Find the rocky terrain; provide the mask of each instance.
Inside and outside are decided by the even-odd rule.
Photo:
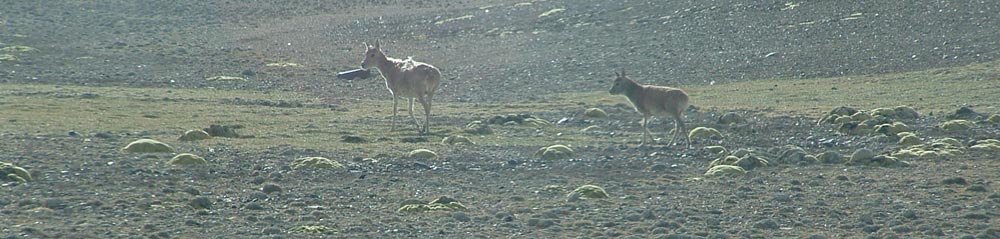
[[[825,1],[776,2],[706,1],[437,1],[320,1],[300,0],[277,3],[235,1],[14,1],[0,6],[0,158],[0,238],[1000,238],[1000,159],[1000,103],[994,95],[1000,82],[997,2],[906,1],[881,3]],[[430,62],[447,76],[436,99],[430,135],[418,135],[408,123],[388,133],[390,98],[381,79],[335,79],[335,73],[359,67],[363,43],[381,39],[389,56]],[[650,127],[658,141],[652,146],[639,147],[640,117],[623,98],[607,95],[615,71],[623,69],[642,83],[682,87],[693,96],[686,118],[695,142],[691,148],[664,143],[673,122],[656,120]]]

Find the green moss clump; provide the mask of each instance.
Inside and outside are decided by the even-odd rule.
[[[333,229],[326,226],[320,225],[316,226],[297,226],[290,229],[289,228],[289,232],[297,233],[316,234],[320,234],[330,232],[334,231],[333,230]]]
[[[1000,140],[992,139],[985,139],[987,140],[982,140],[976,141],[975,145],[969,147],[970,150],[990,152],[1000,152]]]
[[[860,122],[871,119],[873,117],[868,113],[862,112],[858,112],[850,116],[852,121]]]
[[[526,124],[537,127],[543,127],[550,126],[554,125],[550,122],[546,120],[539,118],[529,117],[531,118],[526,118],[522,121]]]
[[[913,158],[917,158],[921,155],[917,153],[908,149],[902,149],[892,153],[891,156],[898,158],[904,159]]]
[[[602,188],[598,186],[594,185],[584,185],[575,189],[566,195],[569,201],[573,201],[581,199],[599,199],[608,198],[607,192]]]
[[[728,112],[719,117],[717,122],[718,124],[722,124],[729,125],[727,124],[745,123],[746,119],[741,115],[735,112]]]
[[[884,134],[889,136],[896,135],[903,132],[910,132],[913,130],[909,126],[901,122],[895,122],[891,124],[883,124],[875,126],[875,132],[878,133]]]
[[[405,212],[409,213],[416,212],[439,211],[464,211],[468,210],[466,206],[456,200],[446,196],[442,196],[428,203],[423,202],[418,200],[408,200],[404,201],[399,209],[396,210],[399,212]]]
[[[608,117],[608,114],[603,110],[599,108],[589,108],[584,111],[584,116],[594,118],[603,118]]]
[[[10,163],[0,162],[0,177],[1,181],[8,182],[12,181],[17,182],[29,182],[33,180],[33,179],[29,172],[23,168],[14,165]]]
[[[833,109],[829,112],[829,115],[848,116],[852,115],[858,112],[858,110],[848,106],[840,106]]]
[[[1000,114],[992,114],[987,118],[987,122],[989,122],[995,124],[1000,124]]]
[[[909,163],[902,161],[898,160],[898,158],[892,156],[884,155],[878,155],[862,160],[856,160],[853,158],[849,163],[853,165],[873,166],[888,167],[904,167],[909,165]]]
[[[20,60],[17,56],[10,54],[0,54],[0,62],[19,62]]]
[[[727,155],[722,157],[721,157],[714,160],[710,162],[709,167],[709,168],[720,165],[736,165],[737,161],[738,163],[740,159],[741,158],[733,155]]]
[[[941,124],[939,127],[945,131],[956,132],[966,131],[970,130],[974,127],[974,123],[970,121],[966,120],[951,120]]]
[[[717,130],[713,128],[705,127],[698,127],[691,130],[688,135],[690,139],[699,139],[703,138],[714,139],[719,139],[723,138],[722,134]]]
[[[183,135],[178,138],[179,141],[187,141],[204,140],[212,138],[211,134],[210,136],[206,131],[199,129],[195,129],[197,130],[190,130],[186,131]]]
[[[132,142],[122,149],[123,152],[136,153],[167,153],[174,152],[174,149],[170,146],[164,143],[151,139],[141,139]]]
[[[345,168],[344,165],[336,161],[327,158],[321,157],[303,157],[295,160],[290,164],[293,168],[297,169],[305,167],[314,168],[339,169]]]
[[[247,79],[243,77],[229,76],[216,76],[212,77],[206,78],[206,81],[247,81]]]
[[[912,134],[902,136],[898,142],[899,145],[907,146],[911,145],[915,145],[922,144],[922,140],[918,137]]]
[[[169,164],[174,165],[194,165],[207,164],[207,161],[203,158],[197,155],[187,153],[183,153],[175,156],[170,160],[168,162]]]
[[[439,157],[438,154],[430,150],[426,149],[417,149],[409,152],[407,156],[408,158],[417,159],[435,159]]]
[[[464,130],[462,131],[466,133],[478,135],[493,134],[493,130],[488,126],[490,125],[481,121],[472,121],[466,125]]]
[[[840,124],[852,122],[856,121],[853,117],[849,116],[837,116],[833,121],[833,123],[838,124]]]
[[[601,129],[601,127],[596,125],[592,125],[585,127],[586,128],[580,130],[581,133],[585,133],[594,132]]]
[[[544,160],[568,159],[574,156],[574,151],[567,146],[563,145],[556,144],[558,145],[553,145],[541,148],[534,153],[535,156],[539,157]]]
[[[746,174],[746,170],[739,166],[729,165],[717,165],[710,168],[704,175],[707,177],[715,177],[731,175],[741,175]]]
[[[892,118],[896,116],[896,112],[894,109],[886,108],[877,108],[871,111],[871,116],[883,116],[888,118]]]
[[[826,151],[815,156],[819,162],[824,163],[830,164],[841,163],[843,162],[843,156],[837,152],[835,151]]]
[[[450,145],[463,144],[468,145],[472,145],[476,144],[469,138],[464,136],[456,135],[452,135],[454,136],[449,136],[444,138],[441,142],[443,144]]]
[[[935,141],[934,140],[934,144],[942,144],[944,145],[934,146],[932,143],[932,147],[939,147],[937,148],[944,147],[950,147],[957,148],[959,149],[964,147],[964,143],[963,145],[959,140],[952,138],[942,138]]]
[[[35,48],[26,46],[10,46],[6,47],[0,48],[0,52],[25,53],[23,52],[34,52],[39,51]]]

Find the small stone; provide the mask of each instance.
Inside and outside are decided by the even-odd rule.
[[[207,197],[202,196],[198,196],[190,200],[189,204],[194,208],[197,209],[211,209],[212,204],[211,200]]]
[[[282,192],[282,188],[278,185],[274,184],[265,184],[261,189],[262,192],[267,194],[276,193],[280,193]]]

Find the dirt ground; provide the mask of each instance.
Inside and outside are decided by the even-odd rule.
[[[638,147],[639,117],[623,100],[594,106],[607,110],[607,118],[584,118],[579,110],[525,108],[523,112],[554,123],[558,130],[522,125],[494,124],[490,143],[441,149],[439,159],[410,159],[397,152],[363,154],[344,149],[312,148],[286,144],[255,148],[216,143],[202,145],[183,143],[174,145],[213,160],[208,166],[181,168],[164,165],[174,154],[130,154],[120,149],[136,138],[177,138],[173,129],[154,128],[138,131],[116,131],[116,124],[90,129],[49,127],[52,118],[24,118],[52,106],[31,106],[22,114],[0,115],[0,124],[38,122],[0,133],[0,160],[26,168],[34,179],[28,183],[6,182],[0,186],[0,238],[1000,238],[1000,152],[972,148],[998,138],[999,125],[986,119],[997,108],[976,108],[982,116],[952,115],[960,104],[944,113],[922,112],[919,118],[884,117],[882,123],[904,122],[935,155],[907,158],[900,154],[902,136],[880,132],[859,134],[839,131],[843,124],[817,123],[819,116],[775,116],[752,110],[739,112],[746,121],[719,125],[720,113],[694,100],[686,118],[691,126],[714,127],[723,133],[722,139],[698,139],[692,148],[658,142],[653,147]],[[369,110],[335,108],[389,100],[382,79],[335,79],[335,73],[359,67],[364,43],[380,40],[390,56],[429,62],[440,68],[446,78],[435,101],[448,103],[449,113],[491,105],[564,102],[566,94],[608,91],[616,70],[624,70],[646,84],[694,87],[777,79],[787,82],[837,76],[868,76],[961,66],[997,61],[1000,1],[906,1],[894,2],[792,1],[599,1],[595,0],[341,1],[15,1],[0,5],[0,47],[31,46],[35,50],[0,52],[17,58],[0,60],[0,85],[55,85],[52,91],[0,91],[0,107],[14,108],[24,98],[86,99],[87,95],[61,95],[62,87],[189,89],[307,94],[331,109],[324,118]],[[435,116],[439,133],[421,138],[405,127],[364,144],[377,150],[433,145],[483,115],[459,113]],[[538,146],[519,145],[520,138],[559,138],[563,132],[580,132],[592,125],[601,128],[572,143],[573,156],[554,160],[536,157]],[[710,161],[746,149],[770,162],[738,176],[705,177]],[[462,203],[467,209],[411,213],[396,211],[409,200],[429,201],[444,195]],[[344,163],[345,170],[304,170],[292,168],[289,158],[322,155]],[[603,199],[578,199],[566,196],[575,188],[590,184],[602,187],[610,196]],[[836,151],[845,159],[827,162],[798,156],[785,145],[795,145],[810,156]],[[323,124],[302,127],[318,131],[340,132],[370,129]],[[853,152],[864,147],[886,157],[847,162]],[[969,129],[951,130],[942,123],[963,116],[975,125]],[[650,126],[660,138],[672,125],[658,120]],[[244,77],[242,82],[206,81],[219,75]],[[999,84],[997,75],[981,75],[984,88]],[[378,122],[387,122],[390,109],[372,109]],[[252,102],[239,109],[251,111],[278,106]],[[192,96],[178,93],[178,99],[150,99],[161,105]],[[717,145],[730,149],[721,155],[702,147]],[[783,95],[764,92],[761,97],[781,102]],[[296,63],[295,67],[276,67],[271,63]],[[303,230],[303,226],[324,226],[325,230]],[[940,143],[951,137],[962,145]],[[746,105],[745,109],[761,109],[768,105]]]

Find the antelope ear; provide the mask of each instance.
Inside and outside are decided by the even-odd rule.
[[[380,39],[377,39],[374,46],[375,49],[380,49],[380,41],[381,43]]]
[[[619,76],[624,77],[626,76],[625,70],[623,68],[621,71],[621,75]]]
[[[622,76],[618,73],[620,72],[615,71],[614,72],[616,76],[616,78],[620,77]]]

